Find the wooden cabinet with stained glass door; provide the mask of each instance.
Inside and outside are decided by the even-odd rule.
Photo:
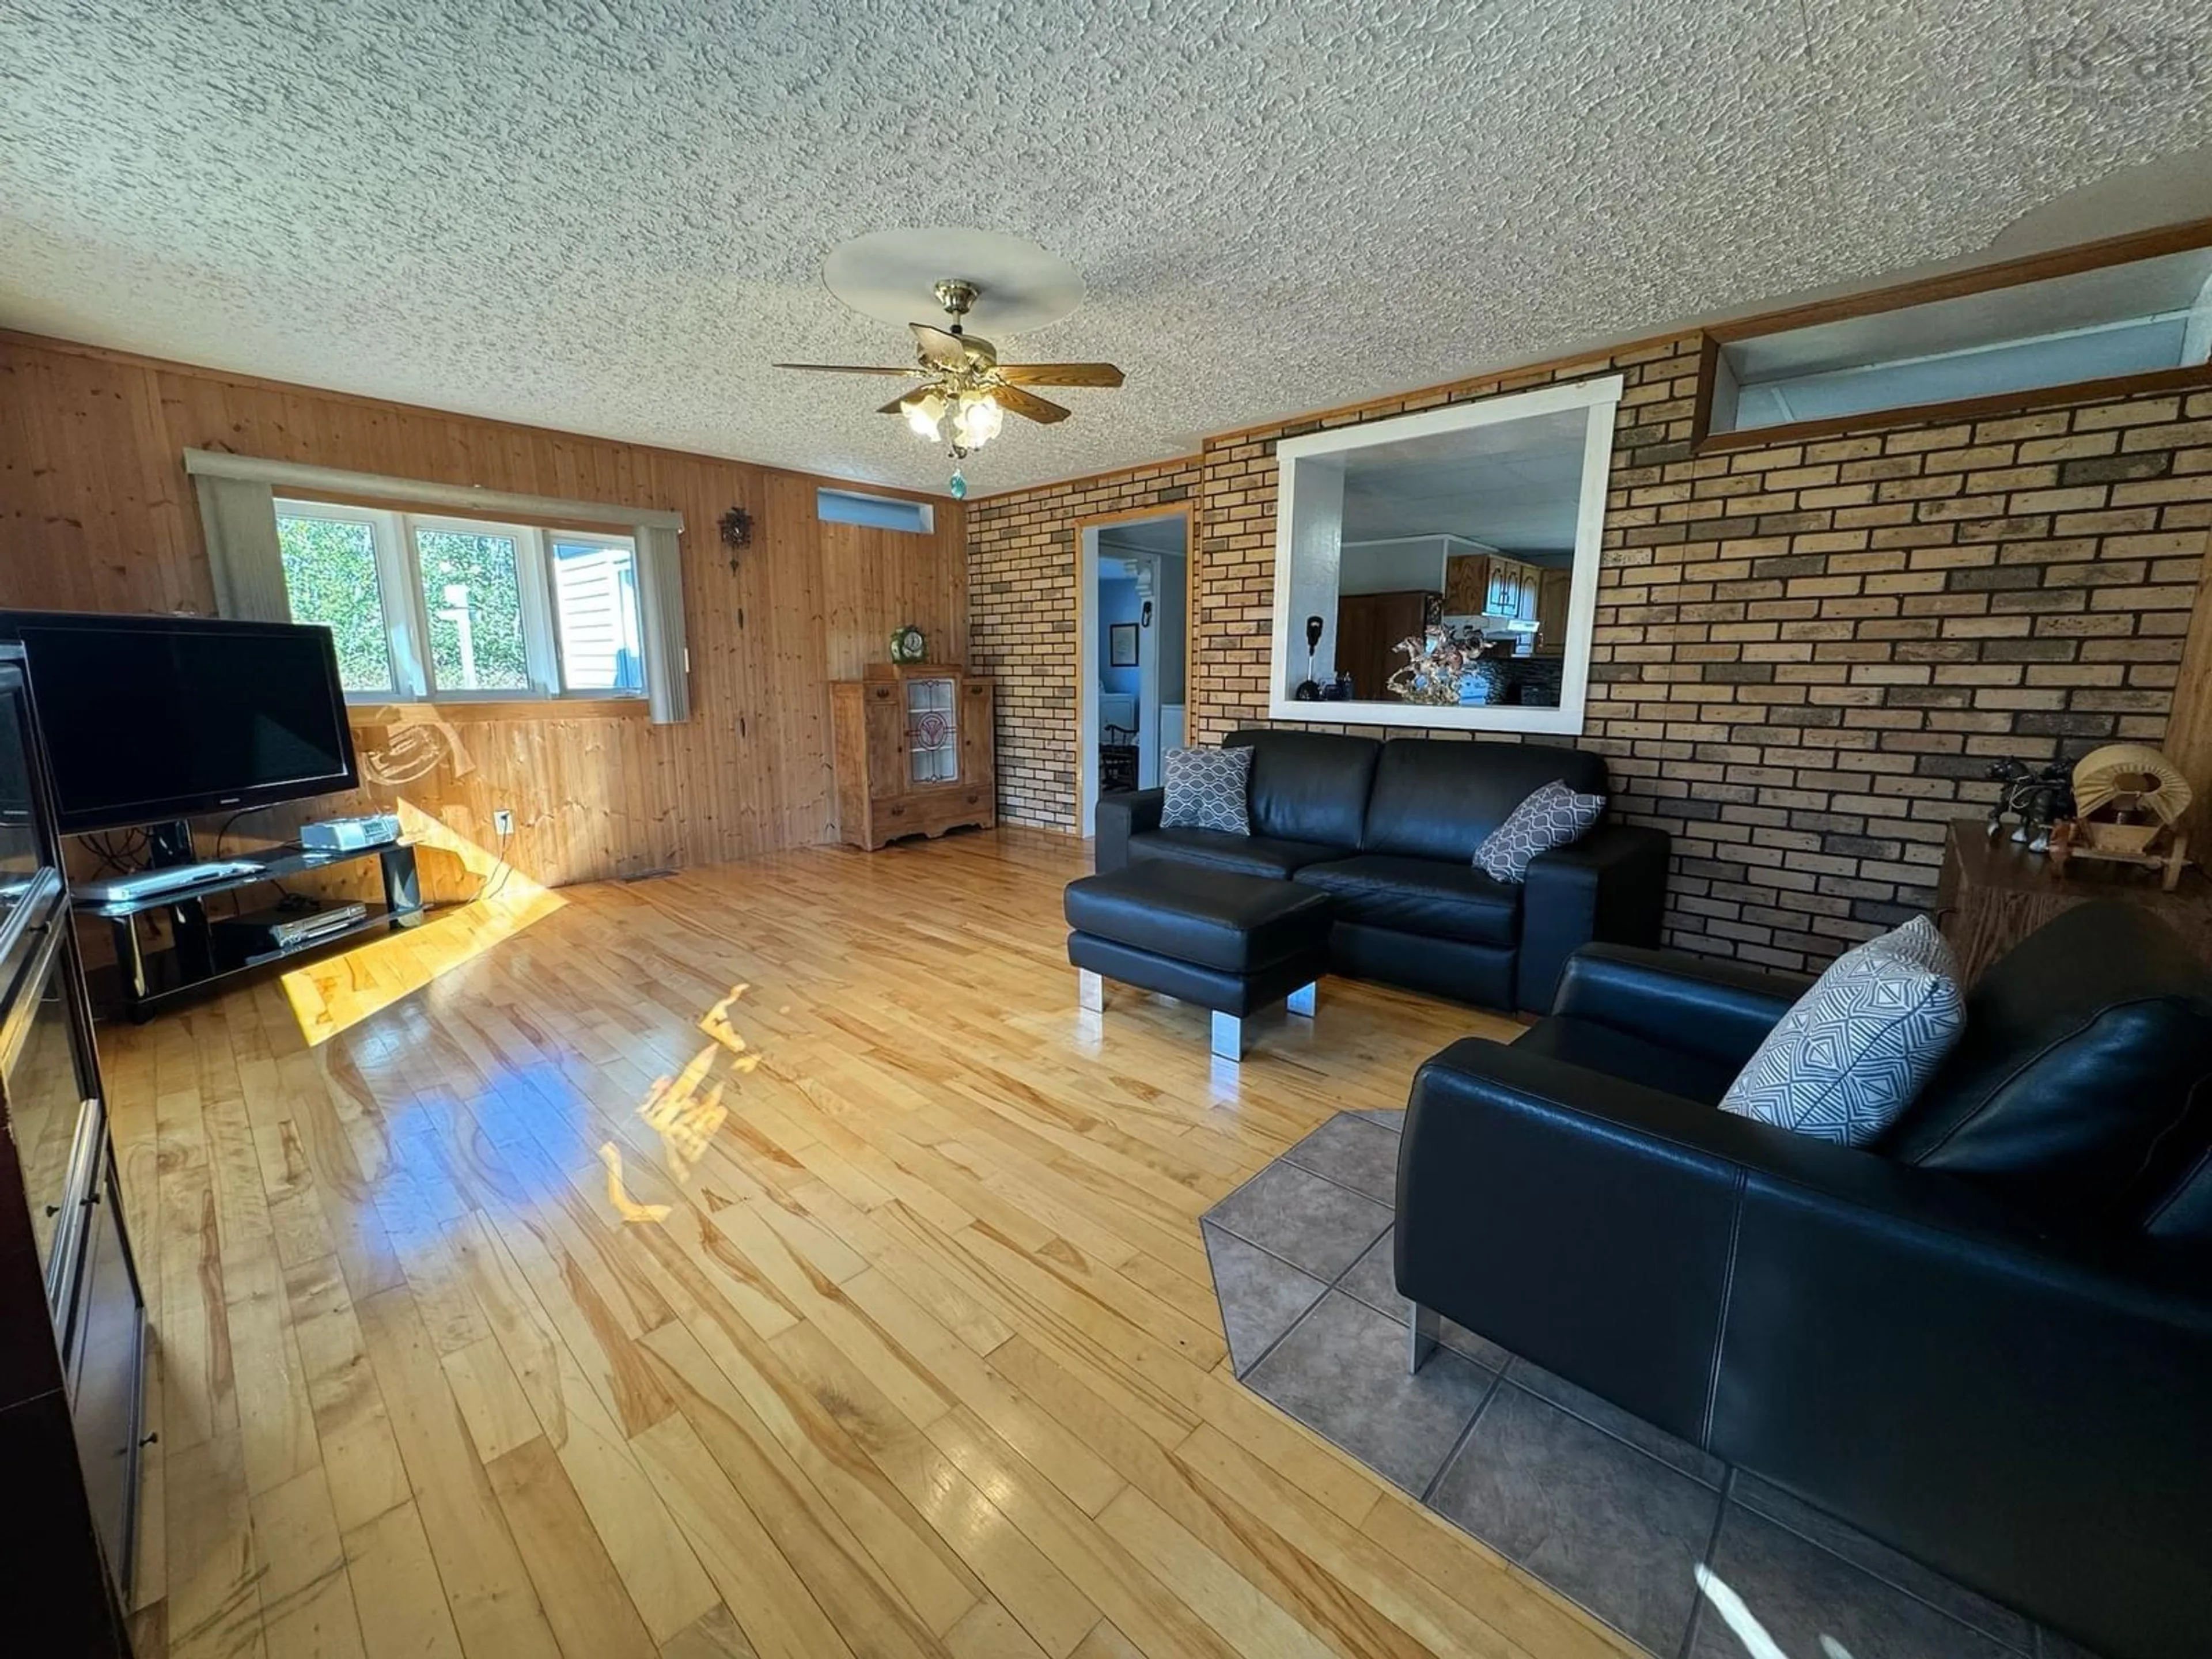
[[[832,687],[837,795],[842,841],[872,850],[909,835],[937,836],[960,826],[990,827],[996,822],[992,682],[957,667],[936,663],[869,665],[861,679],[835,682]]]

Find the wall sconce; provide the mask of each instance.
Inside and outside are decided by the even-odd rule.
[[[1149,628],[1152,621],[1153,605],[1150,599],[1146,599],[1143,603],[1140,613],[1140,626]]]

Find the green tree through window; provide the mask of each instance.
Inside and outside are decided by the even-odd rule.
[[[279,546],[291,617],[332,632],[344,689],[359,701],[586,694],[641,696],[646,680],[638,595],[639,551],[632,537],[279,497],[275,501]]]
[[[333,635],[343,689],[349,690],[390,690],[393,684],[370,526],[361,522],[281,515],[277,521],[279,544],[293,620],[326,626]]]
[[[414,534],[428,620],[430,656],[435,685],[447,690],[527,689],[529,683],[519,582],[519,556],[515,541],[504,536],[419,527]]]

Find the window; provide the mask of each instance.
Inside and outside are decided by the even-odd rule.
[[[415,572],[428,608],[427,629],[432,687],[441,693],[526,690],[532,684],[521,592],[527,531],[458,521],[408,520]]]
[[[646,689],[634,538],[629,537],[279,499],[275,504],[286,592],[293,620],[325,624],[333,631],[344,689],[368,697],[474,699],[562,696],[641,696]]]
[[[933,508],[931,503],[842,489],[824,488],[817,489],[817,518],[821,522],[845,524],[914,533],[929,533],[933,526]]]
[[[2200,247],[1959,293],[1944,287],[1936,297],[1911,298],[1930,290],[1925,283],[1901,292],[1906,297],[1862,309],[1853,302],[1808,307],[1774,319],[1722,325],[1711,331],[1720,343],[1711,380],[1705,431],[1722,441],[1769,442],[1771,434],[1859,428],[1984,400],[2019,406],[2063,399],[2069,390],[2123,378],[2185,385],[2212,378],[2212,247]]]
[[[380,594],[374,529],[368,515],[322,507],[289,511],[281,503],[278,516],[279,543],[293,620],[329,627],[336,645],[342,684],[346,691],[392,693],[396,688],[388,632]]]
[[[635,550],[627,538],[557,532],[551,538],[554,601],[565,685],[572,690],[641,692],[643,683]]]

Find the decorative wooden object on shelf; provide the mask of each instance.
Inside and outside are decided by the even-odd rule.
[[[1965,981],[1971,985],[1984,968],[2043,924],[2078,903],[2112,898],[2150,908],[2208,960],[2212,960],[2212,883],[2197,868],[2183,872],[2170,891],[2148,871],[2114,862],[2074,863],[2062,873],[2051,859],[2008,838],[1990,839],[1984,821],[1964,818],[1952,823],[1936,899],[1942,933],[1956,954]]]
[[[2175,891],[2185,872],[2195,864],[2187,855],[2189,838],[2185,833],[2169,833],[2164,824],[2121,825],[2075,818],[2063,821],[2053,829],[2048,858],[2055,874],[2063,877],[2073,860],[2106,863],[2160,872],[2162,890]]]
[[[863,679],[833,682],[834,744],[842,836],[844,842],[874,851],[896,838],[916,835],[936,836],[956,826],[993,827],[995,823],[994,745],[992,683],[988,679],[946,665],[883,663],[868,665]]]
[[[2075,769],[2071,784],[2077,816],[2054,826],[2050,842],[2051,860],[2062,874],[2073,859],[2131,865],[2161,872],[2164,889],[2172,891],[2191,861],[2187,858],[2188,836],[2176,827],[2191,804],[2193,793],[2182,773],[2160,751],[2147,745],[2122,744],[2103,746],[2083,757]]]

